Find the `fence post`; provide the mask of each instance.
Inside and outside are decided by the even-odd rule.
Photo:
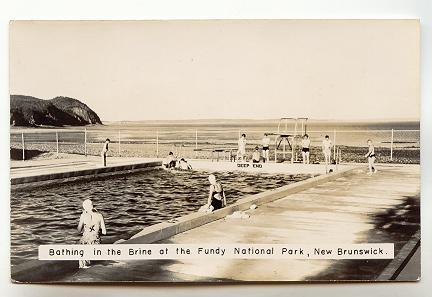
[[[390,161],[394,160],[393,159],[393,149],[394,133],[394,129],[392,129],[391,134],[391,139],[390,154]]]
[[[59,138],[58,131],[56,131],[56,158],[60,157],[59,156]]]
[[[333,159],[336,160],[336,129],[334,129],[334,133],[333,138],[334,139],[333,144]]]
[[[291,148],[291,164],[295,163],[294,162],[294,155],[295,145],[294,141],[295,142],[294,138],[293,137]]]
[[[22,142],[22,159],[24,162],[25,158],[25,146],[24,137],[24,133],[23,131],[21,136]]]
[[[84,155],[87,156],[87,131],[85,127],[84,132]]]
[[[195,159],[197,158],[198,142],[198,131],[196,128],[195,135]]]
[[[156,156],[158,159],[159,155],[159,133],[157,129],[156,136]]]
[[[119,129],[118,134],[118,154],[120,158],[121,155],[121,132]]]

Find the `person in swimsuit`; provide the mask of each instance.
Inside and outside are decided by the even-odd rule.
[[[169,152],[168,156],[167,157],[164,161],[164,166],[169,169],[171,168],[175,168],[176,166],[177,161],[175,157],[174,156],[173,152]]]
[[[310,140],[308,134],[306,134],[303,136],[302,143],[302,156],[303,164],[310,164],[310,157],[309,159],[310,153]]]
[[[207,204],[213,206],[213,210],[221,209],[222,208],[226,206],[226,199],[224,191],[222,186],[221,183],[217,182],[216,177],[212,174],[210,174],[208,179],[210,183],[209,195]]]
[[[377,170],[374,166],[375,161],[376,157],[374,150],[374,147],[372,141],[369,139],[367,142],[369,148],[367,153],[365,156],[368,160],[368,166],[369,170],[368,174],[370,175],[377,172]]]
[[[256,146],[254,151],[252,155],[252,162],[255,163],[260,163],[261,159],[261,155],[259,151],[259,147],[257,146]]]
[[[106,229],[104,219],[102,215],[95,208],[94,210],[92,202],[90,199],[86,199],[83,203],[83,211],[80,217],[80,220],[77,228],[78,232],[82,232],[82,236],[80,240],[80,244],[100,244],[101,240],[100,237],[100,233],[106,236]],[[89,268],[90,260],[79,260],[79,268]]]
[[[183,158],[182,157],[178,163],[178,169],[183,170],[191,170],[192,168],[192,166]]]
[[[262,152],[264,160],[264,162],[269,162],[269,152],[270,138],[266,132],[262,140]]]
[[[322,149],[324,156],[325,160],[325,164],[328,165],[331,163],[331,150],[333,145],[328,135],[326,135],[325,138],[322,143]]]
[[[103,167],[106,167],[106,161],[108,149],[110,141],[110,140],[111,139],[107,138],[103,146],[103,148],[101,152],[102,162]]]
[[[245,161],[246,149],[246,134],[242,134],[238,142],[238,148],[237,157],[237,161]]]

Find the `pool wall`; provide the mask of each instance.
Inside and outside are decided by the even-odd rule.
[[[73,170],[55,173],[32,175],[21,177],[11,178],[11,186],[12,190],[20,188],[36,186],[53,183],[66,182],[91,178],[121,174],[151,169],[162,166],[162,161],[151,161],[147,162],[120,165],[78,170]]]
[[[170,222],[164,222],[147,227],[127,240],[119,241],[116,243],[123,244],[144,244],[153,243],[173,236],[186,231],[223,218],[232,213],[239,210],[247,210],[252,204],[260,205],[286,197],[288,195],[302,191],[341,177],[349,175],[351,172],[359,169],[350,167],[328,174],[315,177],[271,190],[267,191],[240,199],[235,203],[224,208],[210,213],[201,213],[197,212],[178,218],[174,221]],[[78,270],[78,261],[47,261],[31,260],[11,268],[11,277],[14,282],[34,282],[55,281],[56,277],[60,278],[64,275]]]
[[[217,171],[239,171],[257,173],[288,174],[325,174],[328,170],[337,171],[355,167],[357,165],[349,164],[328,165],[322,164],[308,164],[284,162],[282,163],[262,163],[240,162],[201,160],[189,160],[190,165],[196,170]]]

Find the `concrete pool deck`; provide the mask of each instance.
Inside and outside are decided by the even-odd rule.
[[[391,241],[390,237],[384,235],[383,230],[392,228],[392,224],[398,224],[389,219],[383,226],[377,227],[377,218],[385,211],[397,209],[409,198],[417,202],[420,198],[420,165],[380,165],[378,173],[371,176],[365,175],[365,169],[354,169],[345,174],[320,184],[316,184],[276,200],[263,204],[254,210],[248,211],[251,216],[247,219],[220,219],[180,233],[158,242],[159,243],[264,243],[299,244],[379,242],[395,242],[395,254],[402,257],[399,253],[410,239],[410,234],[404,239]],[[333,279],[343,275],[352,280],[358,280],[367,274],[366,279],[377,279],[388,263],[383,260],[374,266],[349,260],[261,260],[250,259],[246,260],[209,260],[204,263],[200,260],[130,261],[114,261],[95,264],[89,269],[76,271],[56,280],[62,282],[162,281],[218,281],[222,280],[237,281],[296,281]],[[146,239],[138,234],[132,241],[139,244],[142,237],[144,243]],[[401,274],[408,280],[411,273],[407,270],[402,270]],[[396,217],[403,217],[405,208],[396,211]],[[414,253],[414,260],[419,259],[419,253]],[[419,224],[413,224],[412,229],[420,228]],[[412,280],[419,276],[412,275]]]
[[[97,175],[107,175],[160,166],[163,159],[159,158],[138,158],[116,157],[108,157],[107,162],[107,166],[103,167],[101,163],[101,157],[97,156],[81,156],[67,155],[67,158],[17,161],[11,161],[10,168],[11,184],[13,188],[44,183],[59,182],[60,180],[67,181],[83,178],[93,177]],[[256,173],[291,174],[324,174],[330,170],[334,171],[350,169],[355,167],[355,164],[344,164],[334,165],[312,164],[308,165],[296,163],[292,164],[290,162],[278,163],[263,163],[255,164],[248,162],[240,163],[225,161],[218,162],[209,160],[197,159],[191,159],[189,162],[195,170],[218,171],[240,171]]]
[[[114,157],[109,157],[107,161],[107,166],[103,167],[101,163],[101,157],[95,156],[77,156],[58,159],[29,160],[25,161],[11,161],[10,169],[11,183],[12,187],[28,184],[43,182],[49,182],[63,180],[69,180],[73,178],[82,178],[90,176],[112,174],[124,171],[138,170],[150,167],[161,166],[161,160],[154,158],[136,158]]]
[[[74,170],[94,169],[103,167],[101,164],[101,156],[82,156],[78,155],[73,157],[54,159],[28,160],[24,161],[11,161],[10,168],[11,178],[39,175],[49,173],[59,173]],[[154,158],[137,158],[115,157],[109,157],[107,160],[107,167],[154,161],[158,161],[160,159]]]

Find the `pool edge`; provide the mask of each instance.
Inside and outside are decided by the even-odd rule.
[[[221,219],[236,211],[249,209],[252,204],[260,205],[284,198],[288,195],[293,194],[347,175],[360,167],[356,167],[345,168],[332,173],[327,174],[314,177],[288,185],[241,198],[237,202],[222,209],[209,213],[200,213],[196,212],[178,218],[173,222],[164,222],[149,226],[132,236],[130,239],[117,242],[120,244],[145,244],[152,243],[163,240],[178,234]],[[31,260],[24,263],[11,267],[11,281],[17,283],[26,283],[50,281],[51,282],[56,282],[53,277],[66,273],[70,273],[78,270],[78,261],[49,261]]]

